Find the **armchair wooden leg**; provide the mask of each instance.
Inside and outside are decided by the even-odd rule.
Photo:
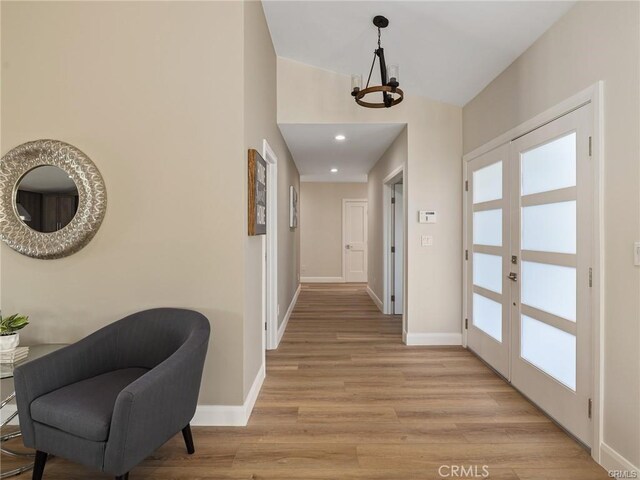
[[[115,477],[115,480],[128,480],[129,476],[129,472],[128,472],[123,475]]]
[[[188,454],[193,454],[195,451],[193,440],[192,433],[191,434],[190,424],[186,424],[188,425],[182,429],[182,432],[186,446]]]
[[[44,470],[48,455],[47,453],[40,451],[36,451],[33,471],[32,480],[42,480]]]

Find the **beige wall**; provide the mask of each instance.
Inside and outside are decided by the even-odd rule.
[[[405,186],[407,198],[408,307],[406,313],[410,334],[453,334],[451,338],[457,338],[461,335],[462,241],[462,146],[462,108],[412,95],[407,91],[404,102],[390,109],[368,109],[357,106],[354,101],[349,101],[350,77],[285,59],[278,58],[278,122],[284,123],[407,123],[407,182]],[[417,223],[417,212],[421,209],[432,209],[438,211],[438,223],[426,225]],[[434,245],[428,248],[419,246],[421,234],[431,234],[434,238]]]
[[[640,240],[640,25],[640,4],[636,2],[579,2],[575,6],[483,91],[464,107],[464,150],[468,152],[515,126],[600,80],[604,80],[604,184],[605,260],[604,283],[605,293],[604,442],[634,464],[640,466],[640,351],[640,269],[633,265],[632,242]]]
[[[369,278],[369,286],[378,298],[384,302],[384,224],[383,219],[384,215],[383,188],[385,178],[400,167],[405,168],[408,155],[407,148],[407,129],[405,128],[374,166],[368,174],[368,191],[369,213],[368,233],[369,247],[368,256]],[[405,246],[403,251],[407,251]],[[405,277],[407,272],[405,267]],[[405,213],[405,222],[407,221]]]
[[[367,183],[340,183],[302,182],[300,188],[300,215],[299,220],[301,240],[301,276],[303,280],[307,277],[343,277],[342,260],[343,249],[342,242],[342,199],[367,199]]]
[[[289,183],[296,183],[298,176],[275,125],[275,57],[266,40],[261,10],[235,2],[2,2],[1,154],[28,140],[53,137],[76,145],[93,159],[105,179],[109,201],[105,221],[93,241],[79,253],[63,259],[48,261],[29,259],[1,245],[2,311],[30,314],[32,323],[23,333],[24,343],[74,341],[127,314],[150,307],[173,306],[196,309],[211,319],[212,338],[204,374],[200,403],[239,405],[245,398],[248,380],[257,371],[256,358],[262,358],[255,341],[262,333],[262,324],[255,325],[255,267],[255,251],[260,239],[247,238],[246,211],[247,147],[261,148],[263,136],[279,154],[282,191],[278,195],[283,206]],[[279,301],[288,305],[297,280],[297,235],[281,228]],[[241,80],[246,70],[257,69],[267,80],[255,96]]]
[[[244,2],[244,39],[245,145],[247,149],[253,148],[262,153],[265,138],[278,158],[278,302],[280,306],[278,323],[281,324],[298,285],[300,230],[289,228],[289,185],[294,185],[299,191],[299,174],[286,144],[276,124],[276,57],[260,1]],[[246,397],[262,364],[262,336],[264,331],[262,321],[262,260],[264,253],[264,236],[245,237],[245,296],[244,337],[244,396]],[[246,205],[248,192],[245,188],[244,201]],[[244,164],[246,179],[247,163],[245,159]],[[247,213],[245,208],[245,226]]]

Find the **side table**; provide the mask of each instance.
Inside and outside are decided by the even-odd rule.
[[[41,344],[37,345],[29,346],[29,352],[27,357],[15,364],[0,364],[0,379],[4,380],[13,378],[14,368],[24,364],[30,361],[44,356],[68,345],[65,344]],[[0,426],[0,451],[4,454],[14,457],[34,458],[34,454],[16,452],[5,447],[4,443],[21,436],[20,430],[4,434],[1,433],[1,429],[7,426],[18,414],[17,409],[5,419]],[[34,464],[33,461],[23,466],[6,471],[0,471],[0,479],[11,477],[32,469]],[[0,411],[6,408],[15,397],[15,392],[12,384],[11,389],[12,393],[10,394],[0,402]]]

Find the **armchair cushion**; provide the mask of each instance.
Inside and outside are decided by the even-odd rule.
[[[146,373],[149,369],[143,368],[125,368],[106,373],[65,386],[39,397],[32,402],[30,407],[31,417],[35,421],[91,441],[102,442],[108,439],[112,416],[117,397],[123,389]]]

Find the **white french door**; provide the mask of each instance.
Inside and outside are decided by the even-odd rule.
[[[512,193],[512,218],[511,247],[520,260],[512,269],[519,275],[513,291],[512,324],[513,328],[512,383],[584,443],[591,445],[591,427],[589,419],[589,400],[592,388],[590,289],[591,239],[591,172],[589,156],[591,105],[587,105],[548,124],[512,142],[511,149],[513,176],[518,188]]]
[[[589,146],[591,133],[592,106],[588,104],[469,162],[468,226],[470,248],[468,263],[468,346],[510,381],[517,388],[585,444],[591,444],[590,401],[592,386],[590,272],[592,253],[592,185]]]
[[[469,175],[468,186],[469,190],[467,210],[469,214],[469,223],[467,245],[472,246],[467,252],[469,285],[467,303],[469,307],[468,332],[467,340],[468,346],[502,375],[509,379],[510,371],[510,287],[506,279],[509,273],[510,240],[509,235],[509,214],[510,208],[509,185],[509,145],[504,145],[470,162],[468,169]]]

